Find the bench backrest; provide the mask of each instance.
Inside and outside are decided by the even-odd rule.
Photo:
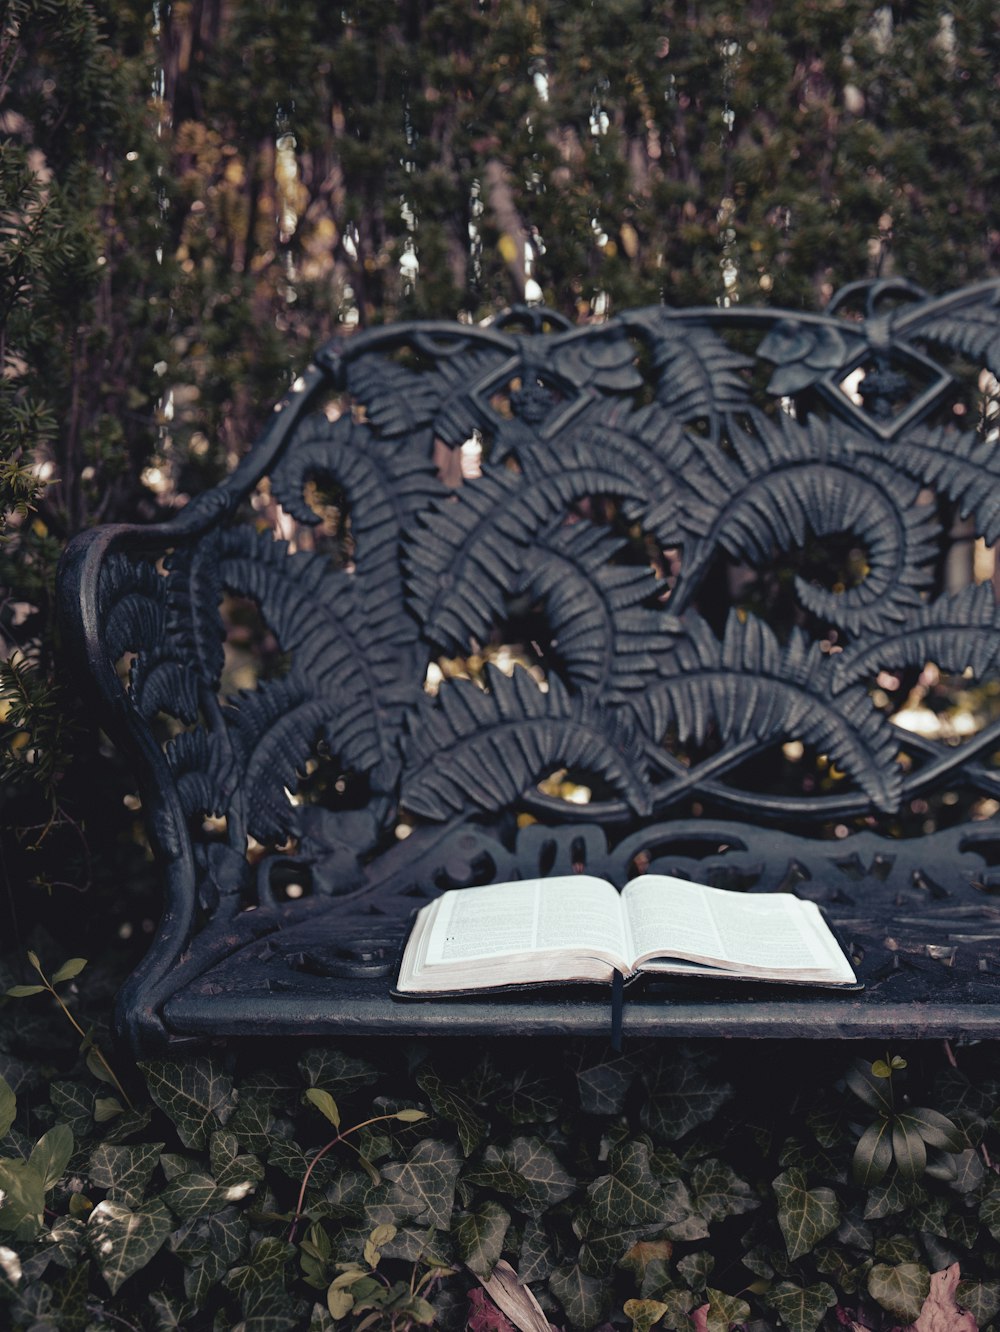
[[[209,916],[296,895],[380,893],[378,911],[408,911],[414,895],[453,884],[579,867],[620,880],[651,866],[746,889],[822,885],[824,891],[926,898],[946,876],[973,895],[990,884],[997,843],[1000,626],[989,551],[1000,535],[1000,462],[995,373],[1000,375],[1000,284],[987,283],[935,300],[903,282],[848,287],[819,315],[758,308],[644,309],[580,329],[543,310],[519,310],[484,327],[430,321],[370,330],[324,347],[233,475],[165,525],[100,529],[70,547],[61,593],[72,645],[89,664],[112,725],[144,769],[144,800],[173,894],[164,929],[178,936],[196,909]]]

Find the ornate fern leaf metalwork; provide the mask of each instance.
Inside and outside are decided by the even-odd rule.
[[[954,311],[945,310],[928,318],[916,318],[902,321],[908,337],[923,339],[960,352],[973,361],[984,365],[995,375],[1000,376],[1000,293],[993,291],[984,294],[981,300],[970,304],[959,297]]]
[[[529,430],[518,431],[511,450],[528,478],[552,474],[568,467],[578,467],[588,459],[593,467],[603,467],[612,458],[619,467],[628,466],[633,474],[645,476],[645,494],[670,492],[674,480],[697,450],[699,444],[687,434],[680,422],[656,403],[637,409],[626,399],[612,398],[557,417],[554,425],[537,434]],[[639,512],[634,500],[628,508],[631,513]]]
[[[642,688],[655,672],[656,655],[665,641],[680,631],[679,621],[660,610],[649,609],[649,601],[661,590],[649,567],[613,563],[626,543],[609,538],[605,530],[581,521],[558,529],[527,552],[514,593],[543,604],[554,654],[564,668],[566,679],[576,690],[587,690],[607,699]]]
[[[398,771],[398,745],[404,707],[415,699],[419,685],[412,679],[414,627],[404,616],[380,613],[379,597],[387,589],[375,587],[370,601],[364,600],[356,579],[346,572],[334,570],[322,555],[289,552],[285,543],[242,527],[226,533],[221,552],[220,576],[227,587],[254,600],[283,650],[291,654],[296,675],[308,684],[315,698],[327,695],[362,707],[367,724],[353,727],[336,742],[337,752],[356,769],[370,774],[377,790],[389,789]],[[387,599],[394,606],[391,587]]]
[[[894,446],[892,460],[895,467],[920,481],[924,486],[933,487],[958,503],[961,517],[973,516],[978,532],[989,545],[1000,539],[1000,452],[993,441],[983,439],[974,432],[957,432],[943,427],[938,429],[915,428]],[[873,445],[865,445],[870,457],[874,455]]]
[[[222,595],[218,563],[218,531],[197,542],[180,545],[165,559],[164,622],[162,634],[135,658],[131,674],[131,688],[136,705],[145,718],[163,710],[190,724],[197,722],[202,689],[217,692],[223,667],[225,630],[219,611]]]
[[[506,598],[515,588],[525,552],[543,533],[560,523],[574,501],[598,494],[623,498],[629,511],[640,511],[649,486],[645,471],[633,458],[601,454],[588,443],[574,439],[562,455],[562,467],[530,481],[502,469],[490,469],[447,500],[434,503],[408,543],[406,553],[408,600],[429,639],[447,649],[464,651],[472,638],[483,639],[492,623],[502,616]]]
[[[859,584],[838,593],[815,585],[796,574],[795,587],[802,606],[851,634],[881,630],[901,621],[921,603],[921,592],[931,584],[940,529],[932,506],[917,504],[918,486],[900,477],[882,456],[866,452],[844,428],[813,419],[804,426],[784,415],[775,423],[756,413],[751,416],[752,430],[732,424],[727,437],[735,456],[703,455],[689,472],[683,512],[678,515],[674,501],[656,505],[646,520],[651,530],[673,532],[672,523],[679,522],[685,557],[679,605],[687,604],[718,549],[757,565],[770,563],[775,551],[788,552],[803,547],[810,533],[820,537],[850,533],[866,550],[867,573]]]
[[[876,641],[864,640],[849,646],[833,659],[833,686],[838,691],[849,683],[871,679],[881,670],[897,670],[933,662],[942,670],[959,674],[970,668],[976,680],[1000,668],[1000,610],[992,584],[983,583],[950,596],[942,597],[914,612],[905,623],[893,632],[880,636]]]
[[[641,753],[630,718],[625,713],[614,714],[581,696],[571,696],[554,676],[549,679],[547,692],[543,692],[524,668],[515,668],[512,678],[488,666],[486,691],[467,681],[450,681],[439,690],[437,707],[427,706],[416,721],[407,745],[400,800],[405,809],[434,821],[468,810],[497,811],[514,807],[522,796],[558,768],[567,767],[597,776],[620,795],[637,815],[649,812],[650,794]]]
[[[363,717],[365,701],[356,697],[346,700],[330,694],[316,696],[304,679],[295,672],[281,680],[264,683],[254,690],[241,691],[225,712],[229,733],[240,762],[248,832],[263,843],[271,843],[299,833],[299,811],[292,798],[304,773],[306,762],[314,753],[321,738],[332,752],[343,756],[364,726]]]
[[[131,560],[119,554],[110,557],[102,570],[100,596],[104,625],[104,638],[108,655],[112,661],[117,661],[127,652],[137,652],[162,638],[165,622],[165,581],[150,562],[143,560]]]
[[[437,408],[440,393],[431,378],[386,357],[378,354],[350,362],[347,374],[347,386],[351,394],[365,406],[367,417],[380,434],[388,438],[403,436],[431,423]]]
[[[785,647],[765,624],[752,615],[744,622],[732,611],[721,644],[698,616],[684,619],[690,635],[688,651],[680,647],[664,662],[664,675],[634,704],[642,717],[646,734],[662,738],[673,725],[681,741],[702,745],[712,728],[724,748],[752,740],[760,749],[778,741],[799,740],[814,747],[847,773],[880,809],[892,809],[899,800],[903,774],[896,761],[897,745],[891,725],[874,706],[865,689],[848,685],[834,693],[831,659],[796,629]]]
[[[307,481],[334,480],[345,492],[351,516],[351,529],[359,575],[377,578],[386,575],[386,564],[397,557],[397,543],[415,515],[431,500],[447,494],[430,461],[431,437],[424,430],[386,447],[368,427],[343,416],[332,422],[320,414],[302,424],[272,475],[270,488],[285,510],[304,525],[316,525],[321,518],[307,503],[303,493]]]
[[[750,388],[744,372],[753,366],[751,359],[735,351],[709,329],[672,319],[670,311],[644,313],[636,322],[651,333],[654,365],[657,373],[656,398],[679,420],[688,423],[702,418],[709,423],[711,436],[717,437],[723,415],[743,408],[750,401]]]
[[[165,747],[168,763],[175,778],[184,812],[190,818],[201,815],[221,817],[228,813],[234,790],[240,779],[231,748],[217,732],[198,728],[176,735]]]

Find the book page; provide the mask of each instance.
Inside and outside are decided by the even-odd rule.
[[[591,876],[575,875],[536,879],[450,891],[441,898],[426,949],[426,966],[552,950],[584,952],[594,948],[604,955],[613,954],[624,963],[627,957],[627,947],[618,892],[611,884]]]
[[[742,969],[805,973],[841,968],[843,961],[839,948],[823,948],[823,937],[814,924],[815,907],[786,894],[745,894],[713,888],[664,875],[645,875],[629,883],[623,894],[635,947],[634,960],[661,955],[687,957]]]

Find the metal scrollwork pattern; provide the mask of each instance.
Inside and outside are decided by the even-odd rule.
[[[374,975],[371,917],[399,920],[412,908],[416,864],[433,891],[454,880],[428,850],[462,835],[502,848],[486,878],[519,871],[531,827],[605,829],[608,873],[628,876],[613,850],[653,822],[690,827],[743,850],[729,856],[733,885],[775,891],[793,860],[811,882],[824,881],[835,828],[848,862],[855,843],[920,830],[913,811],[942,791],[957,793],[963,814],[981,819],[1000,790],[1000,721],[989,718],[970,736],[906,730],[898,718],[905,691],[928,666],[984,687],[997,674],[1000,616],[991,581],[957,588],[948,563],[955,533],[991,546],[1000,538],[1000,466],[994,396],[1000,369],[1000,284],[988,283],[937,299],[902,281],[846,287],[822,315],[763,309],[639,310],[582,330],[545,311],[516,311],[486,327],[424,322],[370,331],[322,349],[306,385],[233,477],[172,527],[124,530],[103,548],[92,615],[103,637],[85,644],[87,659],[115,663],[130,654],[128,729],[175,824],[190,841],[198,918],[188,914],[183,941],[241,928],[249,906],[312,930],[334,907],[345,938],[360,920],[358,975]],[[289,544],[231,517],[264,477],[285,514],[303,530],[322,530],[316,490],[334,492],[349,521],[347,557],[332,561],[311,538]],[[281,658],[271,677],[226,693],[225,597],[253,603]],[[155,754],[133,717],[174,719]],[[318,760],[339,776],[344,800],[309,785]],[[149,969],[148,991],[162,998],[171,945]],[[220,945],[203,942],[192,955],[218,958]],[[904,838],[908,865],[922,842]],[[974,891],[987,896],[988,862]],[[459,471],[471,447],[482,460]],[[307,902],[286,901],[291,883]]]

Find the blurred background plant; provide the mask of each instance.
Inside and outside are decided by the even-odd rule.
[[[142,893],[150,878],[133,788],[58,670],[52,592],[57,556],[72,533],[99,521],[153,521],[218,479],[248,446],[270,405],[325,337],[403,315],[480,319],[516,300],[543,301],[578,321],[601,319],[630,304],[759,301],[815,309],[847,280],[896,273],[936,291],[997,272],[1000,238],[987,192],[1000,173],[999,32],[989,0],[893,5],[859,0],[809,7],[792,0],[655,6],[623,0],[582,8],[565,0],[378,0],[332,8],[312,0],[179,0],[171,5],[130,0],[5,0],[0,7],[0,587],[0,740],[7,914],[19,932],[38,914],[75,930],[101,895],[103,924],[139,939],[152,909]]]

